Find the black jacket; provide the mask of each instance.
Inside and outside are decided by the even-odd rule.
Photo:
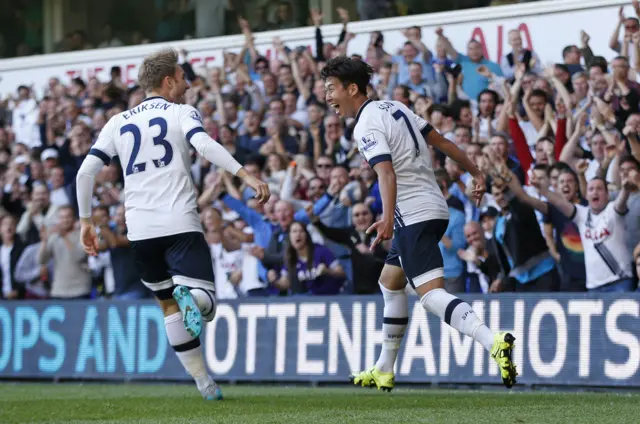
[[[26,246],[21,240],[19,236],[16,235],[13,247],[10,253],[10,266],[11,282],[12,290],[16,290],[18,293],[18,298],[24,298],[25,291],[25,287],[22,283],[18,283],[15,278],[15,272],[18,261],[23,251]],[[0,263],[0,287],[2,286],[4,278],[3,269]],[[4,298],[3,292],[4,291],[0,290],[0,298]]]
[[[542,234],[533,208],[517,199],[511,192],[507,191],[505,195],[509,200],[509,214],[501,218],[506,220],[506,225],[502,244],[498,242],[496,235],[499,223],[498,221],[494,230],[494,236],[491,242],[500,262],[500,266],[504,276],[508,276],[512,269],[520,266],[524,266],[528,261],[534,258],[548,253],[548,247]],[[507,260],[507,256],[511,258],[512,264]]]
[[[322,234],[326,238],[337,243],[344,245],[351,249],[351,258],[353,270],[354,288],[354,294],[372,294],[380,292],[378,281],[385,262],[385,258],[387,253],[382,246],[377,245],[373,254],[362,254],[356,247],[356,245],[362,243],[369,246],[374,238],[375,234],[361,235],[354,227],[340,228],[328,227],[320,221],[314,224]]]

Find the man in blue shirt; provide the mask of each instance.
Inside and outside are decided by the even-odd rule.
[[[483,55],[482,45],[476,40],[470,40],[467,46],[467,55],[460,54],[443,34],[442,29],[438,29],[435,33],[439,36],[438,41],[443,43],[446,47],[448,56],[462,66],[463,81],[462,86],[463,90],[470,98],[475,99],[484,90],[488,88],[489,84],[489,79],[481,74],[478,69],[483,66],[496,76],[503,76],[502,70],[498,64],[487,59]]]

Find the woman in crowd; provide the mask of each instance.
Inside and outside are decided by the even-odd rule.
[[[344,271],[329,249],[325,247],[312,242],[311,237],[304,224],[297,222],[293,222],[290,227],[285,249],[285,259],[280,279],[275,284],[282,290],[286,290],[294,294],[331,295],[338,294],[342,289],[346,276]]]

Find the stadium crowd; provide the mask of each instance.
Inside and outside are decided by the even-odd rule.
[[[525,50],[519,31],[508,32],[510,49],[499,65],[483,57],[481,45],[472,39],[464,46],[452,46],[444,28],[427,35],[418,27],[406,28],[404,45],[386,45],[382,33],[372,32],[368,48],[353,57],[365,60],[376,70],[369,92],[372,99],[401,101],[459,146],[488,176],[487,194],[479,208],[469,198],[469,176],[457,165],[430,147],[435,176],[450,208],[449,228],[440,243],[447,289],[452,292],[565,291],[636,291],[640,266],[640,134],[640,26],[637,18],[623,16],[622,12],[609,46],[620,54],[610,62],[590,49],[588,33],[576,34],[576,44],[562,47],[563,62],[544,68],[535,51]],[[378,292],[378,278],[389,244],[368,249],[373,236],[364,232],[383,211],[375,173],[361,157],[352,136],[353,120],[342,121],[327,105],[319,72],[326,60],[346,53],[351,35],[347,10],[337,9],[345,28],[338,40],[324,40],[320,27],[323,15],[315,9],[309,13],[316,28],[315,56],[306,47],[286,46],[277,38],[272,41],[279,56],[270,60],[257,54],[249,22],[238,19],[247,43],[240,54],[226,53],[223,68],[193,69],[184,50],[180,59],[191,85],[186,101],[200,110],[205,130],[251,172],[267,180],[274,196],[262,207],[253,198],[251,189],[238,184],[233,176],[220,172],[193,151],[192,175],[199,194],[197,201],[214,264],[219,299],[259,296],[366,294]],[[0,298],[11,299],[111,297],[133,299],[151,296],[137,276],[126,235],[121,164],[115,163],[103,169],[96,183],[94,222],[100,234],[102,254],[88,259],[80,247],[75,192],[75,174],[107,119],[138,104],[146,97],[138,86],[123,86],[119,68],[113,67],[111,82],[75,79],[68,85],[52,77],[45,97],[37,99],[27,86],[17,88],[17,97],[0,102],[0,174],[3,180],[0,261]]]

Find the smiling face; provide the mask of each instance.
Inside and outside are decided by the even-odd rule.
[[[357,92],[357,86],[354,84],[350,84],[346,88],[338,78],[334,77],[328,77],[325,82],[325,87],[326,93],[325,97],[326,101],[336,112],[339,116],[347,118],[350,117],[354,117],[357,112],[354,107],[352,98]]]

